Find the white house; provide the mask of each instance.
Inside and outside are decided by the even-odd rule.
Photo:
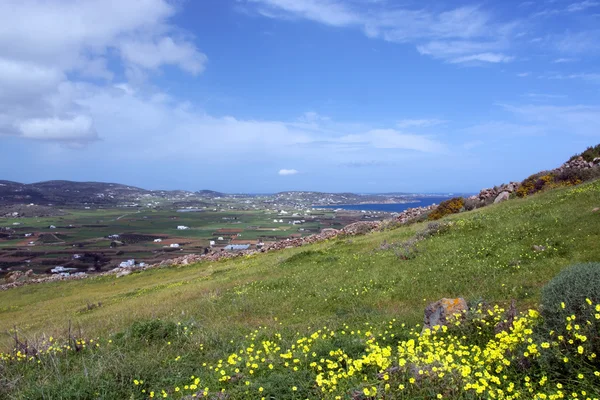
[[[23,236],[27,237],[31,237],[33,234],[31,233],[27,233]]]
[[[275,219],[274,218],[273,223],[278,223],[278,221],[279,220]]]
[[[121,262],[119,265],[119,267],[124,268],[129,268],[135,266],[135,260],[133,259],[129,259],[129,260]]]
[[[169,247],[174,248],[179,248],[180,246],[179,244],[175,243],[169,245],[171,246]]]
[[[215,245],[217,243],[213,240],[212,240],[208,242],[210,243],[209,244],[211,247]]]
[[[51,226],[50,224],[49,229],[56,229],[56,226],[52,225]]]
[[[57,266],[51,269],[51,273],[61,273],[59,274],[65,273],[69,273],[67,272],[77,270],[74,268],[66,268],[63,266]]]
[[[222,241],[225,239],[222,237],[218,237],[217,240]]]
[[[156,243],[158,243],[162,242],[162,239],[161,238],[156,238],[158,239],[154,239],[155,244]]]
[[[283,219],[281,219],[280,218],[279,223],[283,223]]]
[[[189,229],[189,227],[182,225],[177,226],[177,229],[180,230],[185,230]]]

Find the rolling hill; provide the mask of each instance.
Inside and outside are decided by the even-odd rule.
[[[1,340],[6,349],[15,344],[15,326],[23,357],[5,354],[0,381],[0,395],[9,398],[190,398],[203,396],[216,399],[344,398],[351,399],[400,398],[490,398],[511,398],[510,391],[526,399],[539,394],[557,396],[557,384],[572,392],[599,397],[594,358],[565,370],[551,368],[535,358],[523,362],[523,353],[530,354],[532,342],[541,350],[544,343],[513,326],[507,338],[516,343],[495,360],[482,354],[479,361],[469,361],[472,354],[490,346],[505,346],[495,338],[494,326],[514,299],[519,310],[538,307],[541,288],[562,270],[573,263],[599,261],[600,181],[560,188],[451,216],[434,223],[424,222],[251,257],[147,271],[122,278],[107,277],[23,287],[0,293],[0,331],[10,332]],[[443,297],[464,297],[475,310],[483,308],[482,324],[475,318],[459,332],[441,342],[419,335],[424,306]],[[447,341],[461,350],[464,363],[448,362],[426,360],[448,350]],[[487,385],[479,393],[481,382],[460,375],[468,368],[479,371]],[[402,354],[417,343],[413,352],[431,355],[408,362]],[[521,326],[534,323],[535,310],[517,320]],[[438,350],[428,354],[425,349],[435,345]],[[31,355],[33,346],[44,354]],[[432,367],[442,371],[431,378]],[[500,375],[487,367],[500,368]],[[555,347],[566,353],[569,347]]]

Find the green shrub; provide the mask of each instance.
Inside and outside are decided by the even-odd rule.
[[[516,194],[519,197],[525,197],[540,191],[549,186],[555,181],[555,177],[553,174],[545,171],[532,175],[524,180],[521,184],[521,186],[517,189]]]
[[[158,319],[152,319],[154,320],[138,321],[133,323],[130,329],[131,337],[144,340],[151,341],[169,339],[175,338],[177,335],[177,325],[173,322],[165,321]]]
[[[597,145],[588,147],[585,151],[580,154],[575,155],[571,157],[570,162],[580,156],[583,157],[584,160],[588,162],[593,161],[594,158],[600,157],[600,144]]]
[[[559,174],[556,178],[558,182],[561,182],[572,185],[578,184],[586,180],[585,171],[586,170],[582,170],[573,168],[568,168],[559,173]]]
[[[461,197],[457,197],[441,202],[439,206],[429,214],[428,219],[431,220],[436,220],[441,218],[447,215],[457,213],[463,209],[464,205],[464,199]]]
[[[465,210],[470,211],[483,206],[484,205],[482,201],[478,198],[473,199],[469,198],[464,200],[464,204]]]
[[[547,328],[559,333],[565,333],[567,317],[575,316],[575,321],[583,321],[591,316],[594,320],[596,312],[591,305],[600,303],[600,263],[586,263],[574,265],[562,271],[543,288],[541,294],[541,312]]]

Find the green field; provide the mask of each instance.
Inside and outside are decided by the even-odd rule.
[[[22,287],[0,293],[0,332],[6,332],[1,343],[8,350],[12,344],[11,331],[16,325],[20,336],[34,343],[50,337],[65,338],[69,322],[79,337],[99,339],[101,347],[68,356],[56,356],[43,367],[27,367],[20,363],[5,365],[0,395],[22,398],[148,398],[151,391],[179,399],[192,374],[213,394],[223,388],[235,398],[335,398],[319,391],[308,363],[294,373],[282,366],[279,356],[263,362],[276,364],[275,371],[263,366],[260,373],[252,377],[244,367],[242,382],[220,382],[213,368],[232,354],[267,339],[279,343],[282,349],[318,329],[328,332],[371,330],[402,337],[408,337],[399,322],[412,326],[422,321],[425,304],[443,297],[464,297],[472,303],[483,300],[492,304],[506,305],[514,298],[520,310],[538,305],[540,288],[565,267],[575,262],[600,261],[600,213],[591,210],[600,205],[600,180],[583,185],[550,191],[524,199],[519,199],[443,219],[444,229],[410,247],[400,246],[428,226],[423,223],[356,237],[341,238],[313,245],[234,260],[147,271],[122,278],[107,277]],[[340,348],[349,353],[363,351],[364,341],[332,339],[316,352],[326,358],[329,351]],[[404,396],[398,390],[383,398],[430,398],[425,387]],[[352,387],[364,388],[360,382],[350,380],[348,388],[340,383],[335,394],[351,399]],[[88,311],[85,305],[100,302],[101,306]],[[545,251],[534,251],[533,245],[545,245]],[[170,330],[168,322],[181,323]],[[133,380],[143,380],[143,386],[135,385]],[[480,398],[468,395],[451,397]],[[592,380],[585,388],[595,387]]]
[[[272,241],[286,238],[293,234],[305,236],[320,231],[324,222],[332,223],[334,212],[316,213],[314,217],[302,217],[306,222],[301,225],[293,225],[288,223],[300,217],[282,216],[266,211],[211,211],[182,213],[175,210],[142,209],[138,210],[116,209],[93,209],[89,210],[65,210],[68,214],[63,216],[39,218],[2,219],[2,225],[13,229],[20,238],[0,240],[0,267],[10,267],[18,269],[32,269],[36,272],[43,272],[52,266],[52,261],[57,259],[58,263],[86,271],[91,265],[73,262],[69,257],[74,254],[87,253],[100,254],[108,260],[101,267],[106,271],[128,257],[151,264],[173,256],[173,252],[162,251],[163,247],[171,243],[183,244],[175,255],[198,253],[209,246],[209,241],[222,237],[226,240],[217,243],[224,247],[232,239],[246,241],[253,245],[261,241]],[[143,240],[129,241],[125,239],[115,248],[110,247],[112,240],[106,236],[115,235],[147,235]],[[220,229],[240,229],[239,236],[231,237],[219,232]],[[154,243],[152,238],[160,238],[170,241],[164,243]],[[177,230],[178,224],[191,228],[186,230]],[[346,220],[351,222],[360,219],[359,215]],[[24,238],[25,233],[34,233],[34,237]],[[35,253],[29,258],[24,251]],[[272,222],[275,218],[284,222]],[[31,262],[24,264],[26,258]]]

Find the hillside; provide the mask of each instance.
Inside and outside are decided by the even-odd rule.
[[[178,398],[205,391],[210,398],[432,398],[435,385],[416,383],[408,394],[398,388],[414,384],[410,370],[393,378],[395,389],[382,396],[388,368],[400,368],[395,364],[375,364],[354,377],[333,374],[340,383],[323,383],[319,368],[341,362],[336,368],[348,371],[347,360],[369,354],[386,361],[385,346],[410,338],[409,327],[422,322],[424,306],[443,297],[463,297],[476,306],[479,301],[507,307],[513,298],[521,311],[538,305],[541,287],[569,264],[599,260],[600,180],[572,187],[565,187],[444,218],[434,225],[420,223],[355,237],[339,238],[307,246],[238,259],[146,271],[121,278],[108,277],[21,287],[0,293],[0,332],[12,332],[2,337],[2,345],[8,350],[14,343],[12,327],[17,326],[19,341],[46,350],[53,336],[50,355],[40,357],[41,367],[29,366],[26,361],[7,361],[1,365],[0,397],[27,398],[143,398],[165,396]],[[552,380],[556,394],[556,382],[600,397],[593,374],[584,381]],[[55,353],[61,341],[66,340],[70,322],[72,335],[86,342],[68,344],[80,350]],[[443,391],[436,389],[441,397],[478,398],[477,392]],[[525,382],[516,377],[513,389],[524,398],[532,398]],[[285,359],[304,343],[309,349],[305,359]],[[522,375],[517,365],[506,371],[509,377]],[[377,338],[377,347],[369,345],[370,337]],[[257,358],[246,353],[259,350]]]
[[[8,204],[31,203],[46,205],[50,204],[55,205],[67,205],[71,204],[79,206],[83,204],[116,204],[120,201],[129,200],[133,200],[151,192],[143,189],[119,184],[94,182],[76,182],[59,180],[26,184],[4,181],[0,182],[0,204]]]

